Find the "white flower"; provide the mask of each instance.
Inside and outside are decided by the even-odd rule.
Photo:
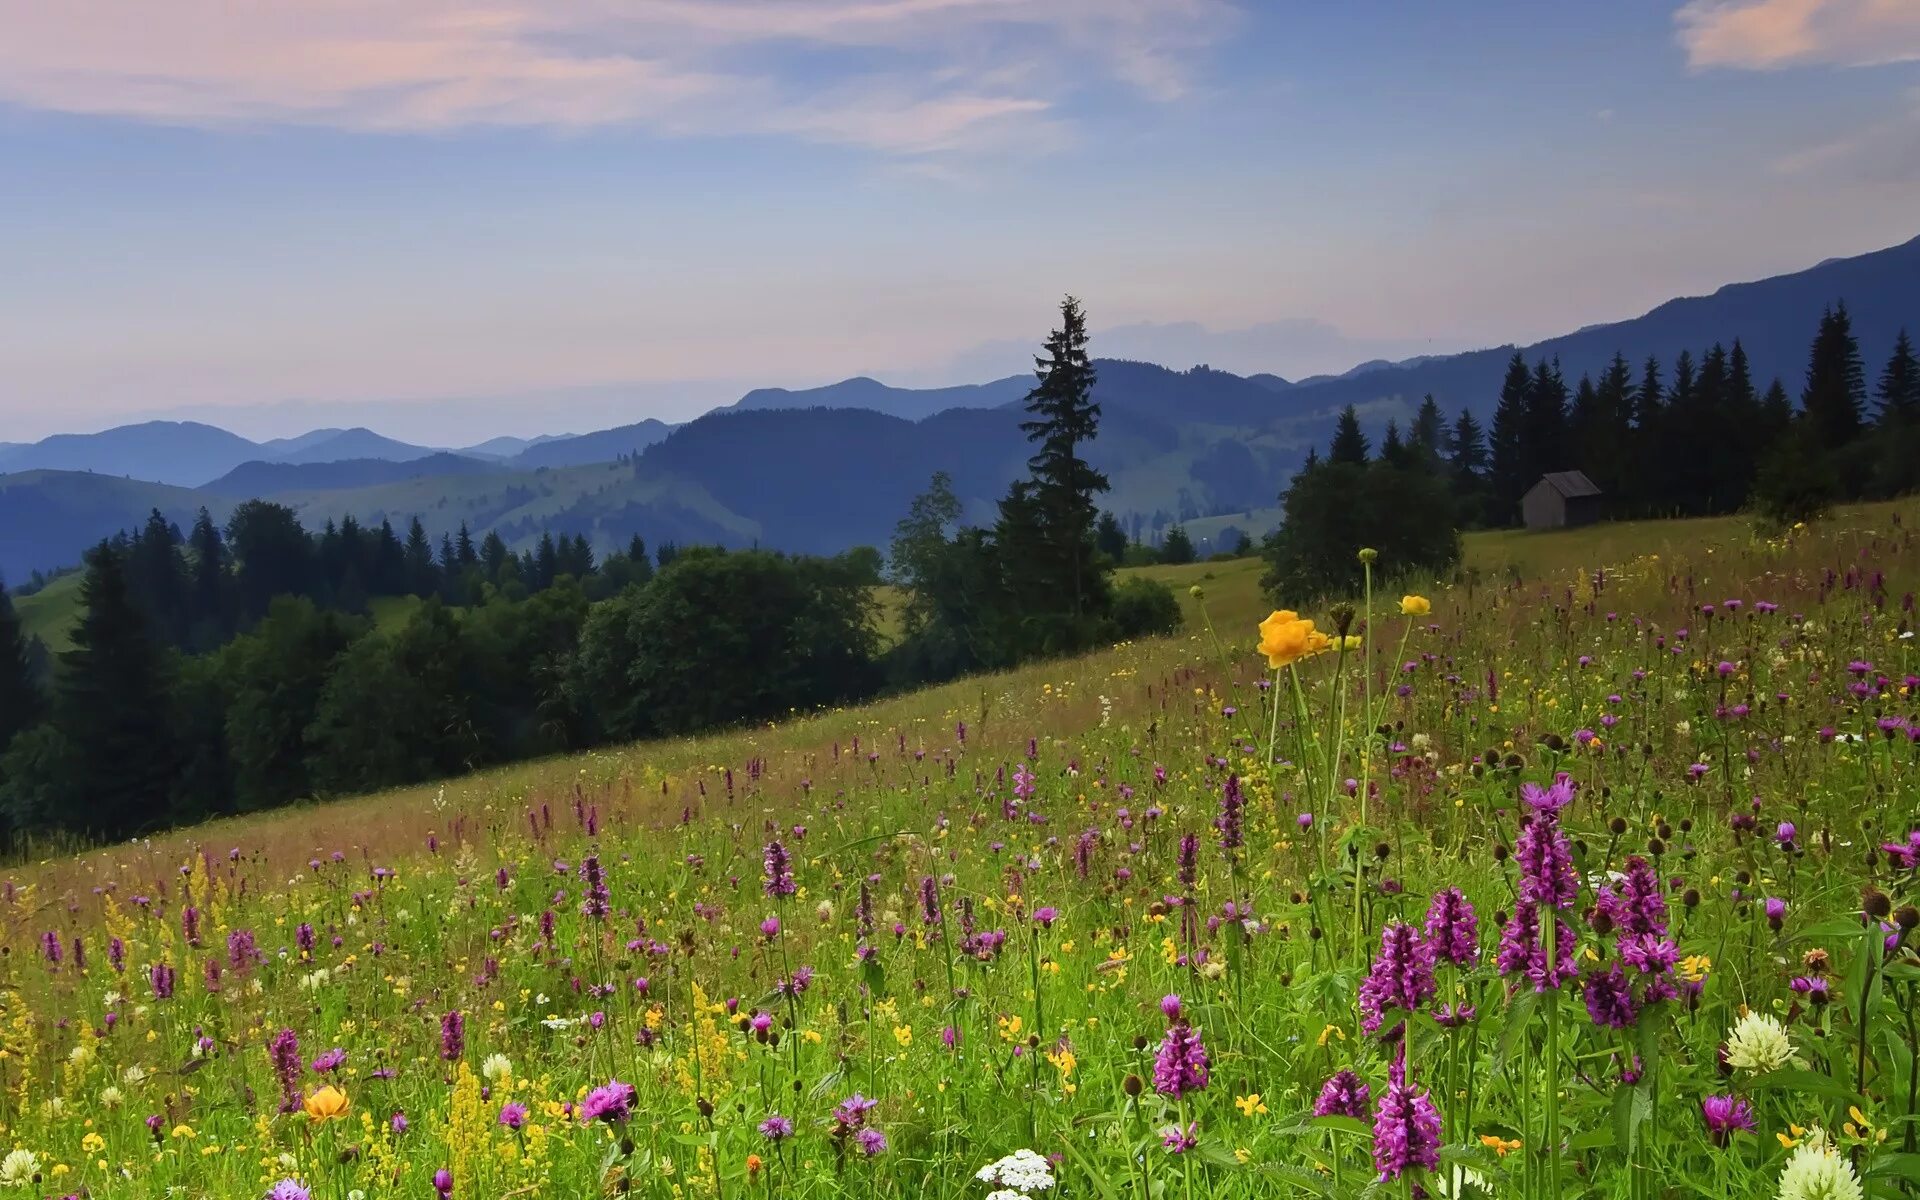
[[[488,1056],[482,1064],[481,1073],[490,1083],[498,1085],[502,1080],[511,1076],[513,1068],[510,1059],[503,1054],[495,1053]]]
[[[1730,1067],[1756,1074],[1772,1071],[1787,1065],[1793,1058],[1793,1046],[1783,1025],[1774,1017],[1750,1011],[1738,1019],[1728,1036],[1726,1060]]]
[[[1863,1190],[1851,1163],[1836,1150],[1823,1131],[1814,1128],[1802,1144],[1795,1149],[1782,1170],[1779,1183],[1779,1200],[1862,1200]]]
[[[31,1150],[17,1149],[7,1154],[0,1162],[0,1185],[12,1188],[30,1186],[39,1168],[38,1158]]]
[[[138,1064],[131,1064],[121,1072],[121,1083],[131,1087],[136,1087],[147,1079],[147,1071]]]
[[[74,1046],[70,1051],[68,1057],[71,1064],[82,1068],[91,1061],[93,1053],[91,1047],[83,1043]]]
[[[1054,1186],[1049,1160],[1029,1149],[1021,1149],[983,1168],[976,1175],[976,1179],[1001,1188],[988,1196],[988,1200],[1013,1200],[1024,1197],[1026,1193],[1050,1189]]]
[[[123,1094],[119,1088],[111,1084],[102,1089],[98,1096],[98,1101],[103,1108],[114,1109],[120,1106],[124,1098]]]

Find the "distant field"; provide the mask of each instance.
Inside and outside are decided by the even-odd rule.
[[[71,648],[70,631],[79,611],[80,575],[74,574],[59,578],[40,591],[28,596],[15,598],[14,603],[21,620],[23,631],[30,638],[38,636],[55,654]]]

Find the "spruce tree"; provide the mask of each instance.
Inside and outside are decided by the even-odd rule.
[[[1447,436],[1448,472],[1451,490],[1458,506],[1460,523],[1464,525],[1478,525],[1483,519],[1485,480],[1488,463],[1488,452],[1482,428],[1469,409],[1463,408]]]
[[[420,597],[431,595],[438,591],[439,580],[431,543],[419,516],[414,516],[411,520],[403,551],[404,563],[402,578],[405,592]]]
[[[1920,366],[1906,330],[1902,328],[1899,332],[1894,348],[1880,377],[1875,394],[1878,400],[1877,422],[1884,428],[1899,425],[1912,425],[1920,416]]]
[[[1842,302],[1824,313],[1810,351],[1806,381],[1800,401],[1818,448],[1835,451],[1851,443],[1863,430],[1866,394],[1863,364],[1845,306]]]
[[[1089,356],[1085,315],[1078,300],[1068,295],[1061,304],[1061,325],[1048,338],[1043,355],[1036,357],[1037,385],[1026,395],[1025,406],[1032,419],[1021,423],[1022,431],[1041,448],[1027,463],[1034,483],[1032,498],[1037,510],[1046,558],[1022,567],[1054,580],[1073,620],[1104,609],[1107,589],[1095,558],[1093,534],[1098,511],[1093,497],[1110,489],[1107,478],[1081,457],[1083,445],[1096,437],[1102,408],[1091,396],[1097,378]]]
[[[63,654],[55,706],[56,722],[72,746],[74,777],[67,782],[73,808],[62,817],[66,827],[114,839],[165,824],[176,751],[168,721],[168,670],[165,655],[131,593],[124,550],[104,542],[91,553],[81,587],[82,614],[72,633],[73,648]]]
[[[1533,464],[1527,460],[1527,425],[1531,376],[1522,356],[1517,350],[1510,360],[1493,416],[1490,439],[1490,512],[1485,515],[1491,524],[1508,525],[1517,521],[1521,496],[1538,478],[1528,474]]]
[[[1355,407],[1349,403],[1340,411],[1329,450],[1329,462],[1356,465],[1365,464],[1369,459],[1370,445],[1361,428]]]
[[[1161,552],[1161,560],[1165,563],[1175,565],[1187,564],[1195,561],[1196,553],[1194,544],[1182,525],[1176,524],[1169,528],[1163,537]]]
[[[4,752],[14,736],[36,723],[44,715],[45,699],[38,682],[22,625],[6,587],[4,579],[0,579],[0,754]]]
[[[1408,447],[1416,464],[1430,471],[1438,471],[1447,440],[1447,427],[1444,415],[1431,392],[1425,394],[1409,430]]]

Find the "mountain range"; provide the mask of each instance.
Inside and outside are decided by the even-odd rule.
[[[707,541],[815,552],[885,542],[895,521],[936,470],[948,471],[971,517],[986,519],[1009,481],[1023,473],[1030,448],[1018,429],[1030,375],[954,387],[906,389],[863,377],[812,389],[762,388],[682,426],[651,419],[580,435],[490,441],[454,451],[393,441],[364,428],[321,430],[260,444],[201,423],[157,422],[0,448],[0,573],[10,578],[71,563],[96,539],[140,522],[152,507],[183,523],[203,503],[218,516],[250,496],[294,505],[311,525],[351,513],[365,521],[421,519],[435,538],[464,522],[477,534],[494,529],[516,547],[536,541],[543,530],[584,535],[604,552],[639,532],[652,543]],[[1339,409],[1352,403],[1375,434],[1390,417],[1405,423],[1426,393],[1452,414],[1464,407],[1487,419],[1514,345],[1458,354],[1362,363],[1342,374],[1297,380],[1111,359],[1096,360],[1103,425],[1090,455],[1114,483],[1104,503],[1143,534],[1180,518],[1268,508],[1310,446],[1323,444]],[[1870,377],[1877,374],[1900,328],[1920,329],[1920,238],[1891,248],[1660,305],[1643,315],[1519,347],[1527,359],[1556,358],[1568,379],[1599,371],[1617,351],[1638,364],[1740,337],[1761,386],[1777,376],[1797,395],[1810,339],[1825,306],[1846,302]]]

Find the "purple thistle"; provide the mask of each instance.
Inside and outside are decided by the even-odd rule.
[[[325,1074],[336,1070],[343,1065],[347,1058],[347,1050],[337,1047],[323,1053],[310,1064],[310,1068],[316,1073]]]
[[[1714,1145],[1723,1148],[1728,1145],[1734,1132],[1753,1131],[1756,1127],[1752,1107],[1748,1101],[1729,1095],[1709,1095],[1702,1100],[1702,1116]]]
[[[877,1101],[867,1098],[857,1092],[837,1104],[831,1115],[834,1123],[833,1136],[842,1140],[865,1127],[868,1113],[877,1105]]]
[[[793,1122],[788,1118],[776,1113],[769,1116],[758,1125],[758,1130],[765,1139],[778,1143],[791,1136],[794,1131]]]
[[[1373,1158],[1381,1181],[1394,1180],[1413,1167],[1432,1170],[1438,1167],[1442,1127],[1441,1117],[1425,1090],[1415,1090],[1405,1079],[1404,1042],[1393,1068],[1388,1089],[1381,1096],[1374,1112]]]
[[[1169,1027],[1156,1057],[1154,1069],[1154,1085],[1157,1092],[1175,1099],[1206,1089],[1209,1081],[1210,1059],[1199,1031],[1180,1019]]]
[[[286,1178],[274,1183],[266,1194],[265,1200],[311,1200],[311,1193],[307,1188],[294,1179]]]
[[[582,1121],[587,1124],[602,1119],[615,1124],[623,1123],[629,1118],[636,1099],[636,1089],[631,1085],[613,1079],[607,1084],[592,1090],[581,1104],[579,1111]]]
[[[1314,1116],[1339,1116],[1363,1120],[1368,1114],[1371,1088],[1351,1070],[1342,1069],[1325,1081],[1314,1103],[1313,1112]]]
[[[861,1152],[867,1157],[875,1157],[887,1150],[888,1144],[885,1134],[877,1128],[868,1127],[860,1130],[855,1135],[854,1139]]]
[[[524,1105],[516,1102],[507,1104],[502,1107],[498,1117],[498,1123],[505,1128],[517,1132],[523,1128],[528,1116],[528,1110]]]
[[[792,896],[797,890],[792,872],[790,855],[778,839],[768,842],[764,852],[763,869],[764,878],[763,889],[765,894],[770,897]]]
[[[1426,941],[1436,960],[1468,967],[1478,961],[1479,953],[1477,916],[1471,904],[1458,888],[1449,887],[1433,895],[1425,920]]]
[[[1359,1001],[1363,1016],[1362,1027],[1366,1033],[1378,1033],[1386,1011],[1394,1009],[1415,1012],[1437,993],[1434,971],[1434,956],[1417,929],[1407,922],[1391,921],[1382,929],[1380,950],[1359,990]]]
[[[439,1197],[444,1200],[451,1196],[453,1189],[453,1180],[450,1171],[444,1167],[437,1170],[432,1179],[432,1184]]]

